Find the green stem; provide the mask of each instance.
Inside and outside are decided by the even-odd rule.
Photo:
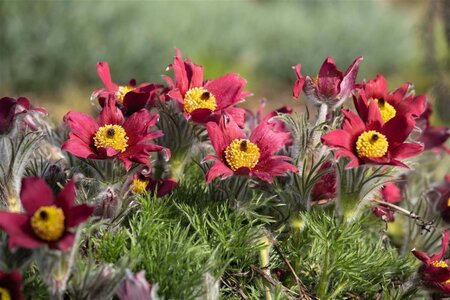
[[[328,279],[329,273],[328,275],[329,261],[329,248],[327,244],[327,247],[325,251],[324,260],[322,268],[322,272],[319,283],[318,287],[318,291],[317,294],[318,298],[323,300],[326,299],[327,290],[328,286]]]

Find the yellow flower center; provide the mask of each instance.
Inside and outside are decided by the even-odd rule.
[[[377,104],[382,118],[385,123],[387,122],[394,117],[395,117],[396,113],[396,111],[394,107],[383,99],[376,99],[376,98],[372,101],[375,101]]]
[[[131,190],[133,194],[143,194],[146,190],[146,189],[148,182],[140,179],[133,179],[132,188]]]
[[[202,87],[196,87],[188,90],[185,95],[184,100],[184,108],[185,112],[190,113],[197,109],[208,109],[213,111],[217,108],[216,100],[215,96]]]
[[[0,300],[11,300],[11,296],[9,290],[5,288],[1,287],[0,288]]]
[[[389,145],[386,137],[382,134],[378,132],[373,130],[369,130],[362,133],[358,138],[356,144],[356,149],[359,157],[378,158],[382,157],[386,154]]]
[[[116,94],[117,98],[120,103],[123,103],[124,98],[127,93],[134,90],[135,88],[131,86],[125,85],[127,86],[119,86],[117,91]]]
[[[36,211],[31,219],[31,226],[35,234],[41,239],[45,241],[51,242],[59,240],[62,236],[64,232],[65,228],[65,218],[63,210],[53,205],[49,206],[45,206],[41,207]]]
[[[431,264],[435,267],[444,268],[448,267],[448,264],[444,261],[441,260],[437,261],[432,261]]]
[[[450,207],[450,196],[447,200],[447,206]]]
[[[110,125],[105,125],[99,128],[96,133],[94,137],[94,144],[97,148],[102,147],[111,147],[119,151],[124,152],[128,146],[127,141],[128,143],[128,138],[125,131],[123,127],[119,125],[112,125],[108,124]]]
[[[234,172],[240,168],[245,167],[250,169],[254,168],[257,164],[259,160],[260,154],[259,148],[256,144],[251,142],[247,139],[234,139],[231,143],[225,150],[225,157],[228,164]]]
[[[311,78],[313,82],[316,86],[318,85],[319,75],[315,75],[317,76],[314,76]]]

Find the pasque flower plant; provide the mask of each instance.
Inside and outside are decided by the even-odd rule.
[[[33,177],[23,178],[20,199],[26,212],[20,213],[0,212],[0,227],[9,235],[8,243],[10,248],[14,249],[18,247],[31,249],[47,245],[50,248],[65,251],[69,249],[74,242],[75,235],[72,229],[84,222],[90,217],[93,212],[93,208],[85,204],[78,205],[74,205],[75,197],[75,183],[70,180],[55,198],[52,190],[43,179]]]
[[[129,170],[133,162],[140,164],[149,165],[150,163],[149,157],[151,152],[155,152],[164,150],[168,152],[168,150],[161,146],[149,143],[149,141],[162,135],[162,131],[156,131],[150,132],[150,130],[156,123],[159,116],[143,109],[131,115],[125,119],[122,113],[115,105],[115,100],[109,99],[100,114],[98,121],[85,113],[70,112],[63,118],[71,129],[68,140],[62,145],[62,149],[82,158],[103,159],[108,159],[117,158],[121,160],[127,170]]]
[[[226,114],[231,117],[242,127],[244,120],[245,110],[234,106],[241,101],[251,93],[244,91],[246,80],[234,73],[224,75],[214,80],[204,80],[203,67],[195,64],[188,59],[183,60],[181,53],[177,48],[173,63],[168,68],[173,69],[175,80],[165,75],[164,77],[168,84],[170,89],[168,93],[169,97],[178,101],[183,112],[187,118],[191,118],[194,122],[203,123],[213,121],[217,122],[222,114]]]
[[[12,273],[7,273],[0,271],[0,300],[25,300],[21,293],[22,281],[22,276],[19,272],[15,271],[11,272]]]
[[[225,178],[234,175],[250,175],[271,183],[274,176],[282,176],[289,171],[294,172],[298,171],[296,167],[287,161],[291,160],[290,156],[274,155],[290,140],[290,134],[285,132],[276,132],[268,122],[262,122],[253,130],[248,138],[244,132],[232,118],[221,117],[220,123],[210,122],[206,125],[209,136],[216,155],[209,155],[205,157],[205,161],[212,160],[214,163],[206,175],[207,182],[211,182],[215,177]]]

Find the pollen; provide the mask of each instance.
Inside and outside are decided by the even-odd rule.
[[[64,213],[62,209],[53,205],[49,206],[44,206],[39,208],[34,214],[31,219],[31,226],[35,234],[41,239],[48,242],[53,242],[59,240],[62,236],[64,232],[65,228],[65,218]]]
[[[134,87],[127,85],[125,86],[119,86],[117,91],[116,94],[117,98],[120,103],[123,103],[124,98],[127,93],[134,90]]]
[[[94,137],[94,144],[97,148],[102,147],[111,147],[119,151],[124,152],[128,145],[128,138],[125,131],[123,127],[119,125],[114,125],[108,124],[110,125],[105,125],[99,128],[96,133]]]
[[[450,196],[447,200],[447,206],[450,207]]]
[[[394,107],[382,98],[379,99],[374,99],[373,102],[374,100],[377,104],[382,118],[385,123],[389,121],[391,119],[395,117],[396,113],[396,111]]]
[[[386,137],[382,134],[378,132],[373,130],[369,130],[362,133],[358,138],[356,144],[356,149],[359,157],[378,158],[383,157],[386,153],[388,149],[389,144]]]
[[[10,300],[12,299],[9,290],[3,287],[0,287],[0,300]]]
[[[131,190],[133,194],[143,194],[146,190],[146,189],[148,182],[144,180],[138,179],[133,179],[132,186]]]
[[[184,100],[184,109],[186,113],[190,113],[197,109],[208,109],[212,111],[216,109],[217,105],[215,96],[211,93],[202,87],[195,87],[188,90],[185,95]]]
[[[259,160],[260,154],[260,149],[256,144],[251,142],[247,139],[234,139],[231,143],[225,150],[225,157],[226,161],[234,172],[240,168],[245,167],[250,169],[254,168],[257,164]]]
[[[437,261],[432,261],[431,264],[435,267],[443,268],[447,268],[448,266],[448,265],[445,261],[439,260]]]

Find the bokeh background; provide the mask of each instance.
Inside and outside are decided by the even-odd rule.
[[[0,90],[2,95],[30,97],[33,102],[46,107],[55,121],[60,120],[69,109],[87,112],[93,108],[89,98],[92,91],[103,86],[97,77],[95,65],[97,61],[104,60],[110,63],[114,82],[125,83],[133,77],[139,81],[162,82],[161,75],[172,60],[175,46],[197,63],[204,65],[207,77],[212,78],[228,72],[238,72],[248,80],[248,89],[255,94],[244,104],[255,108],[260,98],[266,97],[271,107],[292,103],[291,90],[295,77],[291,66],[301,62],[303,74],[317,74],[324,57],[333,56],[343,71],[356,56],[364,55],[358,80],[369,79],[382,72],[388,79],[390,89],[396,88],[404,81],[414,82],[418,93],[427,93],[435,104],[437,114],[433,121],[437,124],[450,124],[450,0],[389,1],[385,0],[234,1],[42,1],[0,0]]]

